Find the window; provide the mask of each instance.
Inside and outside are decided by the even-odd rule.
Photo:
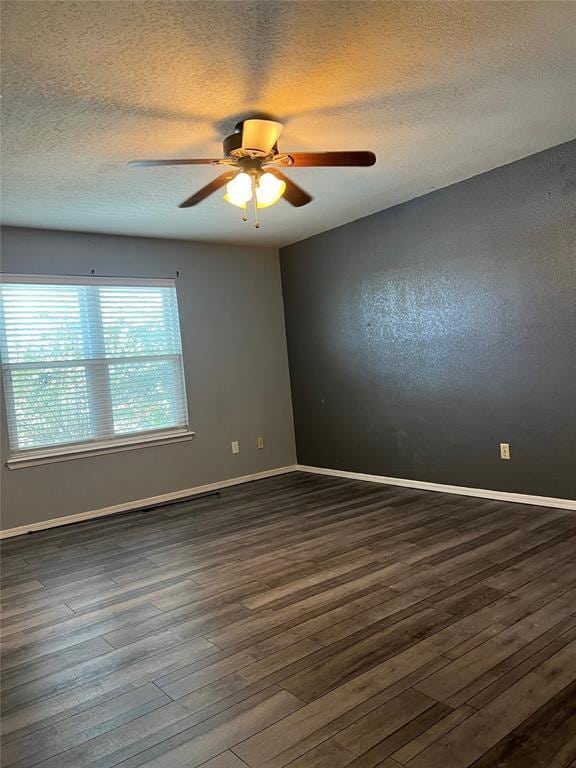
[[[188,433],[188,423],[175,281],[22,276],[5,275],[0,290],[0,347],[10,445],[12,458],[48,455],[68,450],[101,449],[105,446]]]

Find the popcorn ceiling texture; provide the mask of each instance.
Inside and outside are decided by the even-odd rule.
[[[574,77],[576,3],[564,2],[292,2],[145,2],[3,2],[3,222],[13,225],[281,246],[574,138],[576,121],[576,89]],[[238,119],[257,111],[265,112],[287,123],[279,147],[286,150],[373,149],[378,155],[377,167],[367,169],[304,169],[288,172],[316,198],[309,207],[297,210],[282,202],[263,212],[263,228],[259,232],[240,221],[239,211],[225,204],[218,193],[197,209],[179,210],[176,205],[218,173],[212,168],[126,169],[128,159],[221,155],[221,140]]]

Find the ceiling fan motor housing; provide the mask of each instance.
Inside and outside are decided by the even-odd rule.
[[[224,139],[223,144],[224,156],[235,158],[241,157],[264,158],[278,153],[277,139],[282,130],[282,125],[274,121],[261,119],[249,119],[236,124],[234,133]]]

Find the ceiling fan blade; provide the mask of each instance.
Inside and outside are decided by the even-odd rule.
[[[277,178],[285,182],[286,188],[283,196],[293,207],[301,207],[311,202],[313,198],[306,192],[280,171],[267,165],[266,170]]]
[[[206,165],[217,164],[221,162],[220,158],[198,158],[196,159],[177,159],[155,160],[134,160],[127,163],[128,167],[142,167],[165,166],[188,165]]]
[[[283,124],[275,121],[259,119],[247,119],[242,124],[242,149],[263,152],[267,154],[272,150],[283,130]]]
[[[229,181],[233,178],[234,174],[233,172],[225,172],[211,181],[210,183],[200,189],[190,197],[184,201],[179,206],[179,208],[188,208],[196,205],[225,185]]]
[[[376,157],[374,153],[369,151],[340,151],[332,152],[295,152],[281,153],[288,155],[292,162],[288,161],[285,165],[290,165],[294,167],[353,167],[370,166],[374,165],[376,161]]]

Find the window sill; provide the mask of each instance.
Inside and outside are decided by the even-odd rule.
[[[5,464],[10,469],[18,469],[46,464],[90,457],[100,455],[158,446],[193,440],[196,432],[187,431],[170,434],[166,434],[112,441],[91,446],[77,446],[73,448],[68,447],[61,450],[53,450],[42,453],[38,452],[11,458]]]

